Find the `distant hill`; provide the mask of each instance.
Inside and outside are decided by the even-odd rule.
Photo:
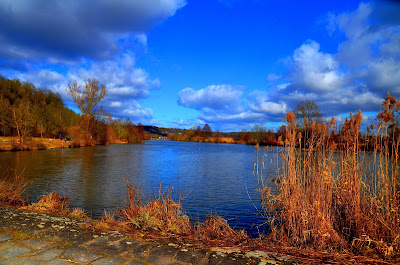
[[[187,130],[185,129],[167,128],[152,126],[144,126],[145,133],[152,134],[166,137],[169,134],[177,134],[181,133],[182,134],[186,134]]]
[[[151,134],[156,135],[163,136],[165,137],[169,135],[167,134],[177,134],[181,133],[182,134],[186,134],[188,130],[187,129],[167,128],[152,126],[144,126],[144,129],[147,134]],[[226,137],[232,137],[234,138],[240,134],[239,132],[231,132],[225,133],[221,132],[220,135]]]

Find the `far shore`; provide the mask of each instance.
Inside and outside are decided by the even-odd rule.
[[[5,136],[7,137],[2,136],[0,139],[0,151],[26,151],[41,150],[54,149],[73,148],[72,141],[67,141],[56,138],[51,138],[31,137],[27,138],[21,143],[18,137],[12,136]],[[118,141],[114,144],[126,144],[126,141]]]
[[[9,151],[27,151],[42,150],[53,149],[74,148],[72,141],[67,141],[56,138],[52,138],[30,137],[25,139],[23,143],[20,143],[19,138],[15,136],[0,136],[0,152]],[[222,137],[218,138],[214,137],[212,137],[199,141],[186,141],[189,142],[218,143],[225,144],[247,144],[239,141],[234,141],[234,139],[230,137]],[[172,141],[176,141],[169,139],[159,139],[153,138],[148,140]],[[126,144],[129,142],[123,141],[119,141],[111,144]],[[278,144],[283,145],[283,142]],[[101,143],[97,145],[102,145]],[[79,147],[84,147],[83,145]]]

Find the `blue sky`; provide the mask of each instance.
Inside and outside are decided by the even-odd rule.
[[[362,109],[366,125],[374,121],[374,116],[387,92],[400,98],[400,5],[395,1],[281,1],[243,0],[148,0],[90,1],[2,0],[0,4],[0,74],[8,78],[17,78],[60,93],[68,106],[75,107],[65,90],[74,80],[81,84],[88,78],[96,78],[107,87],[109,92],[101,104],[115,117],[130,118],[133,122],[166,127],[187,128],[208,123],[213,130],[228,131],[250,130],[253,125],[262,124],[269,128],[279,128],[286,112],[294,109],[299,101],[309,99],[318,103],[324,117],[341,116]]]

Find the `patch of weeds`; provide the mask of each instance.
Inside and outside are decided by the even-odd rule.
[[[30,204],[30,205],[21,208],[23,209],[40,212],[56,214],[67,216],[70,212],[69,204],[69,200],[67,196],[62,196],[58,193],[57,192],[53,192],[47,195],[43,195],[39,202]]]

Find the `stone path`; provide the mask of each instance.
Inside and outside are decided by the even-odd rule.
[[[85,230],[81,228],[83,224],[74,219],[63,217],[12,209],[0,206],[0,265],[33,265],[46,264],[50,265],[69,264],[90,264],[97,265],[120,264],[132,265],[151,264],[187,265],[192,264],[203,265],[256,264],[260,265],[269,264],[297,264],[292,258],[271,253],[256,251],[245,253],[238,251],[217,251],[193,249],[189,246],[179,247],[172,243],[161,241],[137,241],[120,234],[111,234]]]

